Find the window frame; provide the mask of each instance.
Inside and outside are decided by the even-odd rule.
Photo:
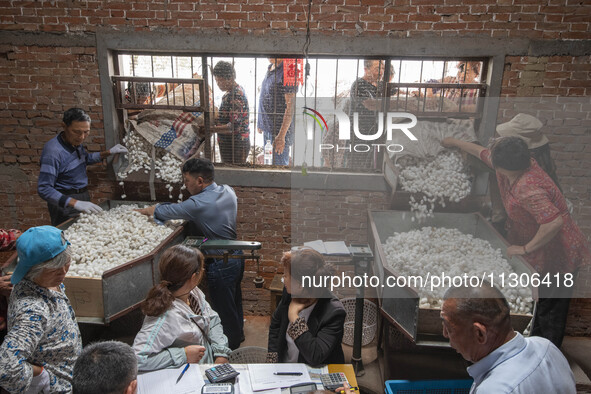
[[[112,90],[105,88],[114,72],[114,54],[118,51],[132,51],[136,53],[169,55],[174,52],[184,56],[200,54],[204,57],[254,57],[258,56],[301,57],[297,50],[291,53],[277,53],[277,38],[260,36],[254,37],[223,37],[225,51],[221,53],[211,49],[220,47],[220,37],[207,35],[190,37],[184,36],[178,41],[171,38],[179,35],[159,36],[144,32],[132,32],[123,39],[113,32],[97,32],[97,54],[102,91],[105,130],[119,130],[122,119],[115,109]],[[482,79],[486,81],[486,97],[500,93],[505,50],[499,46],[492,45],[483,50],[484,44],[474,45],[467,40],[454,51],[442,51],[442,43],[447,39],[439,38],[431,40],[399,40],[398,45],[391,45],[392,40],[385,38],[377,38],[359,37],[343,40],[336,37],[318,37],[316,41],[318,48],[309,52],[312,57],[375,59],[385,60],[407,58],[417,60],[436,60],[437,57],[458,60],[463,57],[473,61],[477,57],[485,59],[481,73]],[[476,132],[482,142],[488,141],[494,131],[498,103],[492,102],[482,108],[482,114],[479,128],[485,132]],[[278,176],[288,176],[294,172],[294,168],[269,168],[256,169],[265,177],[271,175],[276,181]],[[299,48],[297,37],[285,37],[284,48]],[[118,138],[117,133],[106,133],[105,137],[106,143],[116,143]],[[381,179],[369,189],[386,187],[379,172],[375,179]],[[239,185],[250,186],[249,177],[238,176]],[[331,169],[318,168],[318,177]],[[145,48],[167,48],[166,52],[155,49],[146,52]],[[208,79],[206,66],[203,70],[203,79]],[[353,50],[344,47],[344,40],[352,46]],[[223,172],[230,174],[234,169],[226,168]],[[419,46],[412,45],[411,41],[421,41]],[[353,176],[358,175],[362,177],[369,174],[349,173]],[[274,187],[276,182],[271,181],[264,183]],[[290,182],[279,182],[287,187]],[[433,55],[426,56],[431,50]],[[314,171],[309,174],[314,176]]]

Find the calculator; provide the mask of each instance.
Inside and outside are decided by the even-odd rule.
[[[326,390],[333,391],[338,388],[344,386],[344,383],[348,383],[346,376],[343,372],[339,372],[335,373],[321,374],[320,378],[323,385]]]
[[[233,384],[229,383],[208,383],[210,384],[206,384],[202,387],[201,394],[234,394],[234,388]]]
[[[225,364],[220,364],[206,370],[205,373],[208,379],[212,383],[216,383],[229,381],[233,379],[240,374],[228,363],[223,363]]]

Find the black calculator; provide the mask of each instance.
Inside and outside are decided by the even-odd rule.
[[[205,373],[208,379],[211,383],[215,383],[224,382],[232,380],[240,373],[234,369],[229,363],[223,363],[225,364],[220,364],[206,370]]]
[[[333,391],[338,388],[344,386],[344,383],[348,383],[346,376],[343,372],[339,372],[335,373],[321,374],[320,378],[323,385],[326,390]]]

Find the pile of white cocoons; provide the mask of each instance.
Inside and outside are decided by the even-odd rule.
[[[139,208],[136,204],[118,206],[108,211],[104,211],[98,214],[81,214],[77,221],[64,231],[66,239],[70,240],[71,263],[68,276],[93,277],[101,277],[103,272],[145,255],[149,253],[173,232],[174,228],[179,222],[169,223],[165,226],[156,224],[147,216],[133,210]]]
[[[151,168],[151,154],[152,146],[144,137],[132,130],[124,137],[123,142],[128,149],[128,154],[129,166],[117,175],[122,179],[126,178],[131,172],[142,171],[147,174]],[[160,179],[168,183],[183,183],[181,171],[182,161],[170,153],[160,148],[156,148],[155,169],[155,176]]]
[[[397,233],[387,239],[383,247],[388,265],[393,273],[398,276],[421,276],[425,281],[428,275],[441,277],[443,273],[450,277],[467,275],[467,277],[475,276],[481,279],[484,272],[486,280],[490,281],[489,273],[493,273],[495,284],[505,295],[513,313],[530,314],[532,309],[532,297],[530,288],[510,287],[507,280],[509,273],[514,272],[502,254],[500,249],[494,249],[488,241],[465,234],[456,229],[444,228],[424,227],[419,230]],[[431,291],[431,281],[423,287],[417,289],[420,298],[419,303],[419,308],[441,308],[443,295],[449,286],[449,281],[446,285],[436,286]],[[505,287],[500,289],[498,273],[505,273]]]
[[[424,193],[419,202],[411,194],[410,201],[411,210],[415,215],[413,220],[418,219],[420,223],[425,218],[433,216],[433,212],[436,202],[445,207],[445,201],[458,202],[470,194],[471,184],[469,173],[460,153],[453,151],[447,150],[430,159],[423,159],[410,156],[406,156],[397,161],[397,165],[400,169],[399,180],[402,190],[412,193]]]

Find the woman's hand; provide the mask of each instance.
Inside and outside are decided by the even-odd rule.
[[[288,318],[291,323],[295,322],[299,316],[299,313],[304,309],[312,304],[316,299],[296,298],[292,298],[289,306],[288,313]]]
[[[202,359],[205,354],[205,347],[198,345],[189,345],[191,346],[187,346],[184,348],[186,355],[188,364],[189,363],[197,363]]]
[[[351,388],[349,384],[348,383],[344,383],[343,386],[336,389],[335,392],[338,393],[352,394],[352,391],[349,389]]]
[[[510,259],[512,256],[519,255],[524,255],[526,254],[525,249],[525,247],[520,245],[512,245],[507,248],[507,255]]]
[[[44,368],[41,366],[36,365],[32,364],[31,364],[33,372],[33,376],[37,376],[41,374],[42,373]]]
[[[216,357],[214,362],[215,364],[219,364],[228,363],[229,362],[228,358],[219,356],[220,357]]]

